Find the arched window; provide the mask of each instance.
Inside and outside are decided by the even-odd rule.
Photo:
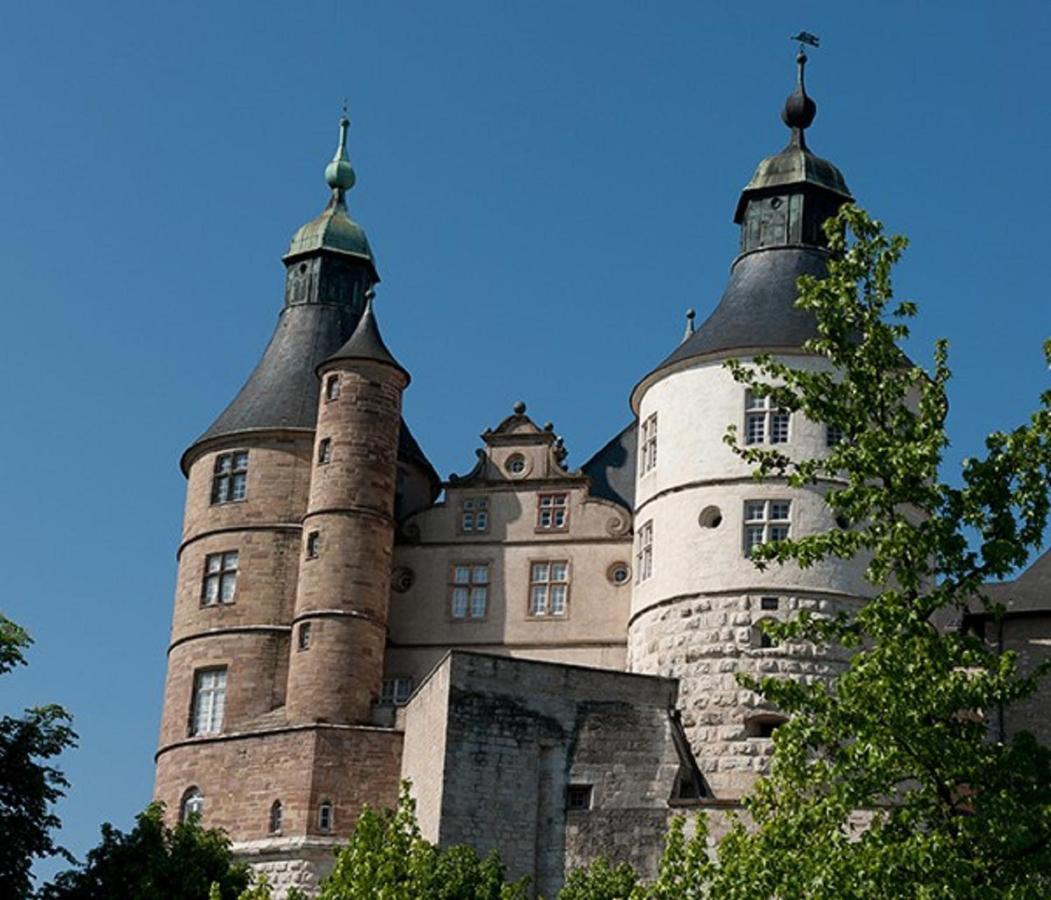
[[[319,830],[326,833],[331,831],[333,826],[333,807],[331,801],[326,800],[321,802],[318,809],[318,826]]]
[[[776,621],[768,617],[764,617],[753,624],[751,630],[750,642],[752,647],[756,649],[765,649],[777,646],[777,642],[767,630],[764,623]]]
[[[184,793],[180,805],[180,822],[186,822],[192,817],[199,819],[203,813],[204,798],[202,793],[197,786],[191,786]]]
[[[270,809],[268,827],[269,834],[280,834],[282,829],[283,813],[282,804],[280,800],[275,800]]]

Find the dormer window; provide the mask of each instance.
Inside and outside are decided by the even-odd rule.
[[[567,531],[569,514],[568,499],[568,493],[538,494],[537,531]]]

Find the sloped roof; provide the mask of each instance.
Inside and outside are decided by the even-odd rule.
[[[591,479],[590,493],[594,496],[613,501],[633,511],[635,494],[637,441],[637,423],[633,421],[581,466],[581,471]]]

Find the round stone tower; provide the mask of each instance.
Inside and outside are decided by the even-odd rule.
[[[290,722],[367,723],[381,686],[393,552],[395,483],[402,393],[410,376],[394,359],[380,337],[370,300],[356,330],[344,346],[317,369],[322,385],[308,507],[303,520],[303,538],[289,667],[287,708]]]
[[[635,511],[636,566],[629,631],[629,667],[633,671],[679,678],[683,722],[702,771],[714,796],[734,799],[746,791],[767,763],[771,733],[783,718],[736,682],[736,673],[775,674],[810,679],[827,677],[841,666],[842,658],[799,645],[775,646],[761,627],[764,618],[783,619],[805,608],[825,615],[855,608],[866,589],[857,562],[832,561],[806,570],[772,565],[760,572],[749,559],[750,547],[758,543],[837,527],[822,499],[829,484],[791,490],[783,480],[754,481],[750,468],[722,441],[729,425],[735,425],[741,443],[771,445],[800,458],[820,455],[835,438],[822,424],[775,409],[734,381],[724,362],[768,353],[800,369],[825,365],[802,351],[803,341],[818,335],[812,315],[794,307],[799,275],[825,275],[827,254],[821,224],[851,197],[838,168],[810,152],[803,135],[817,110],[803,87],[804,54],[799,54],[799,81],[781,116],[792,131],[787,148],[762,162],[741,195],[734,221],[741,226],[740,254],[732,264],[730,282],[717,308],[696,332],[690,325],[681,345],[636,387],[631,398],[640,433]]]
[[[400,417],[400,392],[409,378],[383,348],[367,300],[379,277],[365,231],[347,214],[346,195],[356,180],[345,149],[349,122],[343,117],[336,154],[324,171],[331,194],[325,210],[295,233],[285,258],[284,306],[267,349],[237,396],[181,457],[188,483],[154,792],[173,818],[198,811],[205,826],[224,828],[247,859],[297,860],[311,871],[330,863],[332,843],[347,837],[362,803],[392,803],[397,794],[400,736],[388,730],[330,726],[328,722],[367,722],[370,698],[377,693],[393,518],[432,503],[440,481]],[[376,579],[344,603],[345,559],[338,536],[355,514],[375,527],[351,528],[362,552],[374,553]],[[314,531],[322,533],[321,551],[329,567],[322,578],[315,560],[304,560],[304,550]],[[319,366],[345,380],[338,403],[321,391]],[[331,438],[333,467],[318,465],[318,412],[323,436]],[[354,646],[354,663],[330,658],[335,644]],[[301,622],[312,645],[298,653]],[[296,703],[287,703],[290,678]]]

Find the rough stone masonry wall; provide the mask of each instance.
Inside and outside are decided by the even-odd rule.
[[[765,648],[756,647],[753,628],[762,618],[789,619],[804,609],[826,616],[856,611],[857,602],[847,598],[780,595],[777,611],[761,610],[761,596],[734,594],[691,597],[649,609],[632,624],[629,651],[632,669],[679,678],[679,702],[683,724],[702,774],[717,797],[732,799],[742,796],[768,767],[773,743],[768,737],[749,736],[748,723],[752,718],[777,712],[756,694],[738,684],[736,673],[792,677],[808,682],[831,679],[846,663],[842,652],[820,651],[809,644],[790,644]]]
[[[468,843],[482,853],[498,849],[512,877],[530,876],[540,895],[553,897],[564,880],[566,862],[587,863],[597,850],[608,858],[629,860],[649,872],[657,860],[678,764],[671,733],[669,710],[674,706],[676,689],[671,680],[565,665],[453,651],[415,695],[406,712],[406,775],[423,784],[433,784],[439,765],[445,773],[441,791],[417,792],[421,820],[438,821],[437,836],[442,844]],[[592,809],[566,814],[566,787],[571,784],[592,785]],[[435,734],[434,723],[445,718],[445,752],[426,758],[412,749]],[[427,691],[434,678],[448,681],[448,690]],[[428,706],[444,707],[437,716]]]

